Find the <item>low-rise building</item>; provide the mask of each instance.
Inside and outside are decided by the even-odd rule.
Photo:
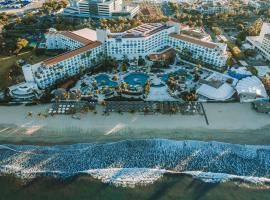
[[[241,102],[251,102],[259,100],[268,100],[269,98],[269,97],[262,82],[255,76],[250,77],[244,78],[240,80],[239,81],[236,86],[236,89],[239,96]]]
[[[23,82],[16,85],[9,87],[9,94],[13,99],[21,101],[27,101],[35,99],[39,99],[41,97],[42,93],[42,92],[38,87],[36,83],[32,82]]]
[[[229,77],[229,76],[214,73],[206,79],[200,80],[201,86],[197,89],[196,93],[202,97],[204,97],[200,99],[203,99],[207,101],[226,101],[231,99],[235,93],[235,90],[233,86],[235,85],[237,80]],[[230,84],[227,79],[231,79],[232,81]]]
[[[219,13],[231,12],[233,10],[231,5],[230,4],[228,0],[198,0],[191,3],[190,4],[187,9],[189,10],[193,10],[205,15],[209,15]]]

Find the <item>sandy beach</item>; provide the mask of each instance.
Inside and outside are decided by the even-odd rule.
[[[203,115],[165,115],[161,114],[149,115],[144,115],[141,113],[126,113],[122,114],[116,113],[111,113],[107,116],[102,115],[102,106],[97,108],[97,114],[91,113],[83,114],[82,119],[74,119],[69,115],[64,115],[50,116],[46,118],[37,116],[39,112],[46,112],[50,106],[49,104],[45,105],[31,106],[12,106],[8,107],[4,106],[0,106],[0,141],[5,142],[33,142],[56,143],[83,142],[105,140],[137,139],[148,138],[194,139],[201,140],[217,140],[236,143],[266,144],[270,142],[269,125],[270,127],[270,115],[258,113],[252,109],[251,104],[229,103],[224,104],[216,103],[205,103],[204,106],[209,122],[208,126]],[[27,117],[27,112],[33,112],[33,117]],[[255,131],[262,128],[265,131]]]

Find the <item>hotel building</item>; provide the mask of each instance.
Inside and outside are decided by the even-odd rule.
[[[261,29],[260,35],[258,36],[251,36],[246,38],[247,42],[252,45],[252,49],[253,48],[259,52],[266,60],[270,61],[270,23],[263,23],[263,25]]]
[[[225,44],[209,42],[204,35],[200,40],[200,37],[193,37],[182,32],[179,23],[171,22],[166,23],[162,23],[144,24],[126,31],[119,33],[111,33],[110,30],[97,29],[97,31],[86,29],[72,32],[66,31],[57,31],[51,28],[45,36],[46,40],[46,47],[49,49],[61,49],[68,50],[68,52],[58,56],[33,65],[27,65],[23,66],[23,70],[26,82],[32,83],[36,83],[40,89],[44,89],[49,86],[54,85],[57,81],[79,74],[82,68],[90,68],[100,55],[107,55],[121,60],[125,55],[130,59],[141,57],[145,58],[152,55],[156,55],[176,48],[180,51],[184,49],[188,49],[192,53],[192,57],[196,59],[200,59],[204,62],[209,64],[217,68],[225,66],[227,57]]]
[[[227,58],[226,49],[227,46],[222,43],[217,43],[207,42],[193,38],[189,36],[182,34],[171,33],[169,39],[169,43],[168,45],[181,50],[185,49],[189,50],[192,54],[193,58],[201,60],[205,63],[212,65],[218,68],[226,65]]]
[[[96,60],[99,54],[103,52],[103,47],[100,41],[96,41],[96,36],[95,31],[88,29],[84,29],[77,31],[71,32],[67,31],[59,32],[53,29],[49,29],[51,30],[45,34],[46,41],[46,45],[48,49],[59,49],[68,50],[68,52],[33,65],[23,65],[23,71],[26,82],[32,83],[35,82],[40,89],[44,89],[49,86],[53,85],[58,81],[75,75],[80,73],[80,70],[86,69],[91,67]],[[93,40],[89,40],[90,36]]]
[[[139,57],[140,56],[144,57],[168,45],[169,34],[175,32],[176,27],[158,23],[156,24],[144,24],[137,27],[121,33],[111,33],[110,30],[97,30],[98,34],[98,40],[105,43],[105,50],[108,55],[116,58],[121,60],[125,56],[131,59],[135,57]]]
[[[158,23],[152,24],[144,24],[137,27],[121,33],[111,33],[110,30],[97,30],[98,34],[97,39],[103,43],[104,43],[104,47],[107,54],[118,59],[122,59],[124,55],[131,59],[135,57],[143,56],[143,57],[163,51],[167,48],[168,50],[171,48],[183,50],[183,49],[187,49],[191,52],[194,59],[200,59],[204,62],[217,67],[222,67],[226,65],[227,58],[226,49],[226,45],[222,43],[215,43],[208,41],[203,37],[201,39],[196,37],[191,36],[186,34],[187,31],[183,32],[180,29],[180,24],[173,22],[168,22],[165,24]]]

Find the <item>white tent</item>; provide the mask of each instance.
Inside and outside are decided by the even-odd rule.
[[[246,101],[244,102],[252,101],[259,98],[259,99],[262,98],[264,99],[269,98],[262,82],[255,76],[251,76],[253,77],[248,77],[240,80],[236,86],[236,89],[238,93],[238,95],[244,97],[241,101]],[[254,99],[248,99],[245,97],[253,95],[256,98]]]
[[[235,92],[235,91],[228,83],[224,83],[218,88],[216,88],[206,84],[202,84],[197,90],[197,92],[198,94],[206,97],[209,99],[213,100],[224,101],[231,98]]]

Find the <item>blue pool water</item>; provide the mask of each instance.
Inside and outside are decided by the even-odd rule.
[[[171,74],[164,74],[158,77],[160,78],[160,79],[165,82],[169,79],[169,75]]]
[[[99,86],[106,85],[106,86],[115,87],[118,85],[117,82],[110,80],[109,76],[105,74],[100,74],[99,76],[98,74],[95,78],[95,79],[97,82]]]
[[[159,88],[160,87],[164,87],[166,85],[162,83],[161,83],[157,85],[153,84],[151,84],[151,87]]]
[[[179,71],[171,73],[161,75],[160,77],[162,81],[166,82],[169,78],[171,75],[175,75],[179,74],[179,75],[183,73],[187,73],[185,71],[181,70],[179,70]],[[187,74],[186,77],[187,80],[191,80],[193,77],[191,74]]]
[[[187,80],[190,80],[194,77],[193,76],[189,74],[186,76]]]
[[[125,77],[124,78],[124,82],[125,82],[130,85],[137,85],[144,86],[146,83],[149,77],[148,75],[140,73],[132,73],[130,74]]]

